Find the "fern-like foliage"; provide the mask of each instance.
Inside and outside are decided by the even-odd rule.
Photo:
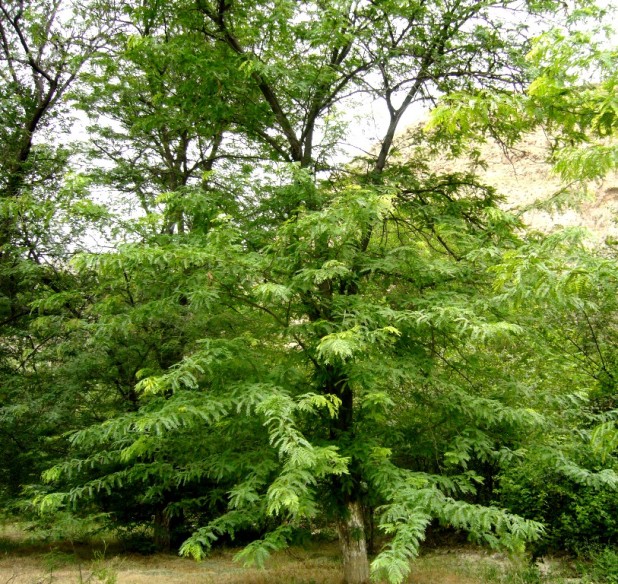
[[[447,482],[443,478],[399,468],[392,464],[389,452],[376,450],[370,460],[369,477],[386,501],[377,511],[380,529],[392,537],[389,542],[372,563],[372,571],[376,578],[383,578],[395,584],[403,582],[411,570],[410,562],[418,555],[420,544],[424,540],[426,528],[432,520],[436,519],[442,524],[466,531],[476,540],[494,547],[505,547],[512,550],[521,549],[526,541],[537,540],[543,533],[543,527],[538,523],[526,520],[498,508],[472,504],[449,496],[444,491],[457,491],[464,493],[470,489],[474,476],[465,475]]]

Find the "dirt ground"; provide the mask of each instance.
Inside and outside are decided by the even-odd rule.
[[[264,569],[246,568],[232,560],[238,549],[218,550],[201,563],[171,554],[141,555],[120,553],[115,545],[99,541],[90,545],[33,541],[22,531],[10,526],[0,527],[0,584],[343,584],[338,544],[334,542],[311,543],[307,548],[296,548],[273,555]],[[567,584],[578,582],[564,561],[546,559],[542,565],[532,570],[529,562],[470,546],[433,547],[423,553],[415,562],[407,584]]]

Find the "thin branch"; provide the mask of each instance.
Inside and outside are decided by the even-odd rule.
[[[591,334],[598,355],[603,369],[612,379],[614,377],[608,368],[603,356],[598,340],[598,339],[591,322],[585,310],[583,308],[582,312],[583,314]]]

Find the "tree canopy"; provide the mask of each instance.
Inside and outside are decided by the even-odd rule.
[[[604,12],[590,3],[455,0],[409,1],[184,0],[135,2],[24,0],[0,3],[0,100],[1,270],[0,431],[13,441],[1,463],[3,496],[14,501],[26,484],[43,508],[105,513],[117,524],[151,523],[160,546],[181,534],[180,553],[201,558],[219,541],[249,541],[237,558],[262,565],[272,551],[287,547],[301,532],[335,525],[341,545],[345,582],[361,584],[373,578],[403,582],[429,527],[439,525],[467,532],[477,541],[516,550],[544,535],[543,515],[526,514],[517,491],[532,475],[525,467],[538,461],[566,480],[613,493],[618,484],[615,468],[615,336],[612,326],[615,311],[613,247],[594,254],[576,234],[530,234],[519,217],[503,209],[501,194],[470,172],[442,172],[430,163],[437,153],[470,151],[490,134],[508,148],[525,132],[541,124],[555,137],[554,159],[565,180],[598,178],[616,168],[616,53],[582,35]],[[351,114],[370,103],[383,110],[381,134],[363,156],[350,156]],[[434,110],[430,124],[414,132],[410,156],[399,156],[396,137],[410,110],[421,107]],[[63,127],[77,113],[87,128],[73,145]]]

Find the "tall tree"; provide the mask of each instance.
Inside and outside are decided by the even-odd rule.
[[[67,294],[59,306],[72,318],[79,317],[82,304],[74,275],[66,271],[66,260],[82,247],[89,227],[108,213],[87,198],[86,182],[75,173],[70,174],[69,160],[72,150],[67,143],[66,96],[84,65],[104,40],[105,30],[94,24],[94,10],[89,13],[78,3],[57,0],[23,1],[0,3],[0,115],[3,121],[0,133],[0,373],[2,377],[0,396],[0,431],[6,444],[2,457],[2,493],[14,494],[26,483],[36,479],[37,470],[49,463],[48,456],[55,447],[39,450],[31,445],[43,443],[45,436],[55,433],[60,401],[47,384],[51,379],[48,364],[57,361],[47,350],[67,333],[56,325],[40,328],[31,326],[38,309],[44,305],[49,294]]]
[[[504,300],[516,307],[530,332],[535,353],[545,355],[532,369],[534,375],[546,389],[557,383],[545,396],[546,425],[542,436],[532,436],[526,447],[533,455],[504,471],[501,492],[509,504],[524,515],[547,521],[549,534],[546,543],[581,550],[582,540],[615,544],[616,538],[609,509],[618,504],[618,483],[616,475],[616,433],[615,308],[615,242],[611,236],[593,248],[586,232],[581,229],[567,229],[548,235],[534,234],[527,244],[504,255],[502,263],[496,267],[496,286]],[[528,206],[551,211],[589,199],[600,186],[599,179],[609,179],[602,188],[609,188],[617,163],[618,115],[615,34],[601,23],[596,27],[590,23],[570,31],[557,27],[538,37],[527,57],[537,76],[525,94],[471,91],[449,95],[434,113],[434,124],[446,144],[460,149],[462,140],[477,143],[490,134],[507,146],[516,144],[524,132],[540,126],[553,141],[548,158],[563,181],[559,190],[546,200],[539,200]],[[543,460],[543,475],[535,471]],[[498,118],[507,122],[502,125],[493,123]],[[547,372],[541,361],[551,365]]]
[[[494,300],[494,268],[506,251],[519,248],[518,221],[500,210],[496,193],[471,174],[435,173],[427,165],[436,144],[419,135],[414,156],[402,162],[394,157],[395,134],[407,109],[459,91],[497,93],[521,90],[528,80],[524,58],[530,34],[511,9],[535,16],[559,10],[560,4],[461,1],[409,2],[202,1],[127,5],[125,12],[134,29],[121,57],[131,64],[129,79],[108,60],[89,103],[125,126],[101,131],[95,145],[116,164],[108,182],[135,191],[156,229],[141,240],[84,261],[109,283],[99,302],[132,326],[157,309],[184,316],[167,339],[178,340],[174,362],[147,360],[135,390],[135,408],[75,434],[72,440],[81,457],[51,469],[47,477],[67,480],[70,489],[45,501],[77,502],[80,498],[142,480],[153,496],[187,483],[217,492],[200,525],[181,551],[199,557],[220,537],[245,529],[266,531],[239,556],[261,564],[270,551],[286,546],[296,528],[323,512],[338,526],[346,583],[370,581],[365,524],[375,510],[378,528],[391,537],[372,563],[375,576],[401,583],[430,523],[435,520],[465,530],[481,541],[515,547],[540,533],[540,526],[474,500],[481,477],[472,464],[506,457],[508,449],[500,435],[518,436],[537,425],[539,417],[525,407],[524,363],[514,357],[522,329],[507,308]],[[336,113],[358,95],[383,102],[386,118],[384,133],[371,156],[337,169],[335,154],[346,129]],[[165,510],[170,514],[208,497],[200,493]],[[126,343],[140,336],[139,327],[125,326]],[[95,327],[104,336],[111,319],[102,318]],[[134,169],[122,162],[121,151],[135,157]],[[100,469],[96,476],[81,473],[87,466]],[[158,195],[161,217],[152,211]]]

